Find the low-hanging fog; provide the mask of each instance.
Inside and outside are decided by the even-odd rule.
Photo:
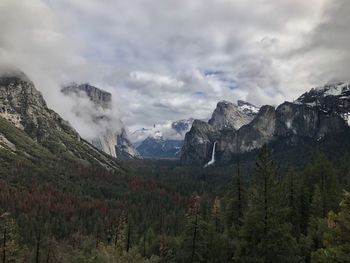
[[[66,119],[85,137],[92,137],[100,132],[100,126],[92,124],[88,113],[95,110],[92,103],[84,97],[72,99],[62,95],[60,91],[62,86],[73,81],[78,83],[87,82],[113,93],[113,120],[111,124],[117,129],[121,120],[132,130],[142,127],[151,127],[154,123],[167,125],[171,121],[192,117],[204,119],[208,117],[219,100],[247,100],[257,105],[281,103],[285,100],[291,100],[310,88],[334,79],[350,80],[350,75],[348,71],[350,38],[349,20],[350,2],[346,0],[288,0],[282,1],[260,0],[219,0],[137,1],[108,0],[104,1],[66,0],[1,0],[0,5],[0,68],[18,68],[26,74],[43,94],[49,105]],[[73,109],[78,102],[87,114],[78,118]]]

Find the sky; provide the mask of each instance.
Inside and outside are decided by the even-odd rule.
[[[286,100],[292,100],[311,88],[335,80],[349,80],[350,44],[350,1],[346,0],[163,0],[24,0],[0,0],[0,63],[20,69],[28,75],[43,94],[49,106],[59,113],[81,132],[88,128],[73,116],[74,101],[69,101],[59,92],[62,85],[71,82],[88,82],[112,93],[114,104],[113,114],[131,130],[191,117],[203,119],[210,117],[218,101],[225,100],[235,102],[239,99],[246,100],[259,106],[264,104],[277,105]]]

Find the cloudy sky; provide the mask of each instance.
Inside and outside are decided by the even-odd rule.
[[[238,99],[247,100],[258,105],[267,104],[275,105],[287,100],[291,100],[310,88],[332,80],[350,79],[349,65],[350,59],[350,1],[345,0],[146,0],[0,0],[0,60],[2,64],[18,67],[28,75],[43,93],[50,106],[71,121],[70,113],[59,92],[60,85],[71,81],[88,82],[113,93],[118,113],[125,123],[132,129],[189,117],[208,118],[219,100],[229,100],[234,102]]]

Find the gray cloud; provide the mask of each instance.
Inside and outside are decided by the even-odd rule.
[[[294,98],[312,86],[321,84],[332,78],[348,78],[349,44],[348,14],[350,3],[345,0],[334,1],[326,0],[286,0],[282,1],[262,0],[190,0],[158,0],[136,1],[107,0],[103,1],[67,0],[56,1],[52,0],[3,0],[0,4],[0,59],[5,63],[12,63],[27,73],[43,92],[49,104],[77,127],[84,126],[72,117],[70,107],[64,107],[58,91],[59,84],[72,81],[92,83],[113,93],[118,114],[122,115],[125,123],[133,129],[139,127],[191,117],[200,118],[208,117],[218,101],[224,99],[233,101],[244,99],[256,104],[275,104]]]

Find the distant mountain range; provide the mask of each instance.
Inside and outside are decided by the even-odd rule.
[[[55,112],[48,108],[41,94],[21,71],[0,76],[0,159],[4,160],[12,156],[31,162],[41,161],[48,156],[48,160],[71,160],[78,163],[93,164],[111,169],[122,169],[116,159],[145,158],[180,158],[183,165],[228,164],[234,162],[235,156],[254,152],[265,144],[274,145],[278,142],[285,147],[292,147],[307,143],[323,143],[327,137],[348,132],[350,123],[350,84],[346,82],[335,82],[313,89],[303,94],[294,102],[285,102],[277,107],[266,105],[259,108],[250,103],[242,101],[235,103],[224,101],[219,102],[209,121],[189,119],[155,125],[150,129],[143,128],[128,134],[122,122],[115,126],[111,108],[112,98],[111,94],[89,84],[69,85],[61,91],[68,96],[83,96],[93,104],[96,110],[88,113],[96,126],[101,128],[99,133],[93,138],[82,138],[72,126]],[[78,105],[73,110],[78,117],[87,113]]]
[[[235,104],[225,101],[219,102],[213,113],[212,118],[207,122],[195,120],[190,131],[186,134],[181,156],[181,160],[184,165],[204,165],[209,162],[219,164],[232,163],[236,155],[255,151],[265,144],[272,144],[278,141],[282,142],[286,147],[294,146],[306,141],[310,143],[321,141],[327,136],[348,131],[350,122],[350,86],[348,82],[334,82],[318,88],[312,89],[302,95],[294,102],[284,102],[276,108],[272,106],[265,105],[259,109],[252,104],[239,102]]]
[[[169,123],[162,125],[155,125],[149,129],[144,128],[134,131],[130,136],[138,152],[145,158],[180,158],[183,142],[186,132],[190,130],[193,120],[194,119],[190,118]]]

